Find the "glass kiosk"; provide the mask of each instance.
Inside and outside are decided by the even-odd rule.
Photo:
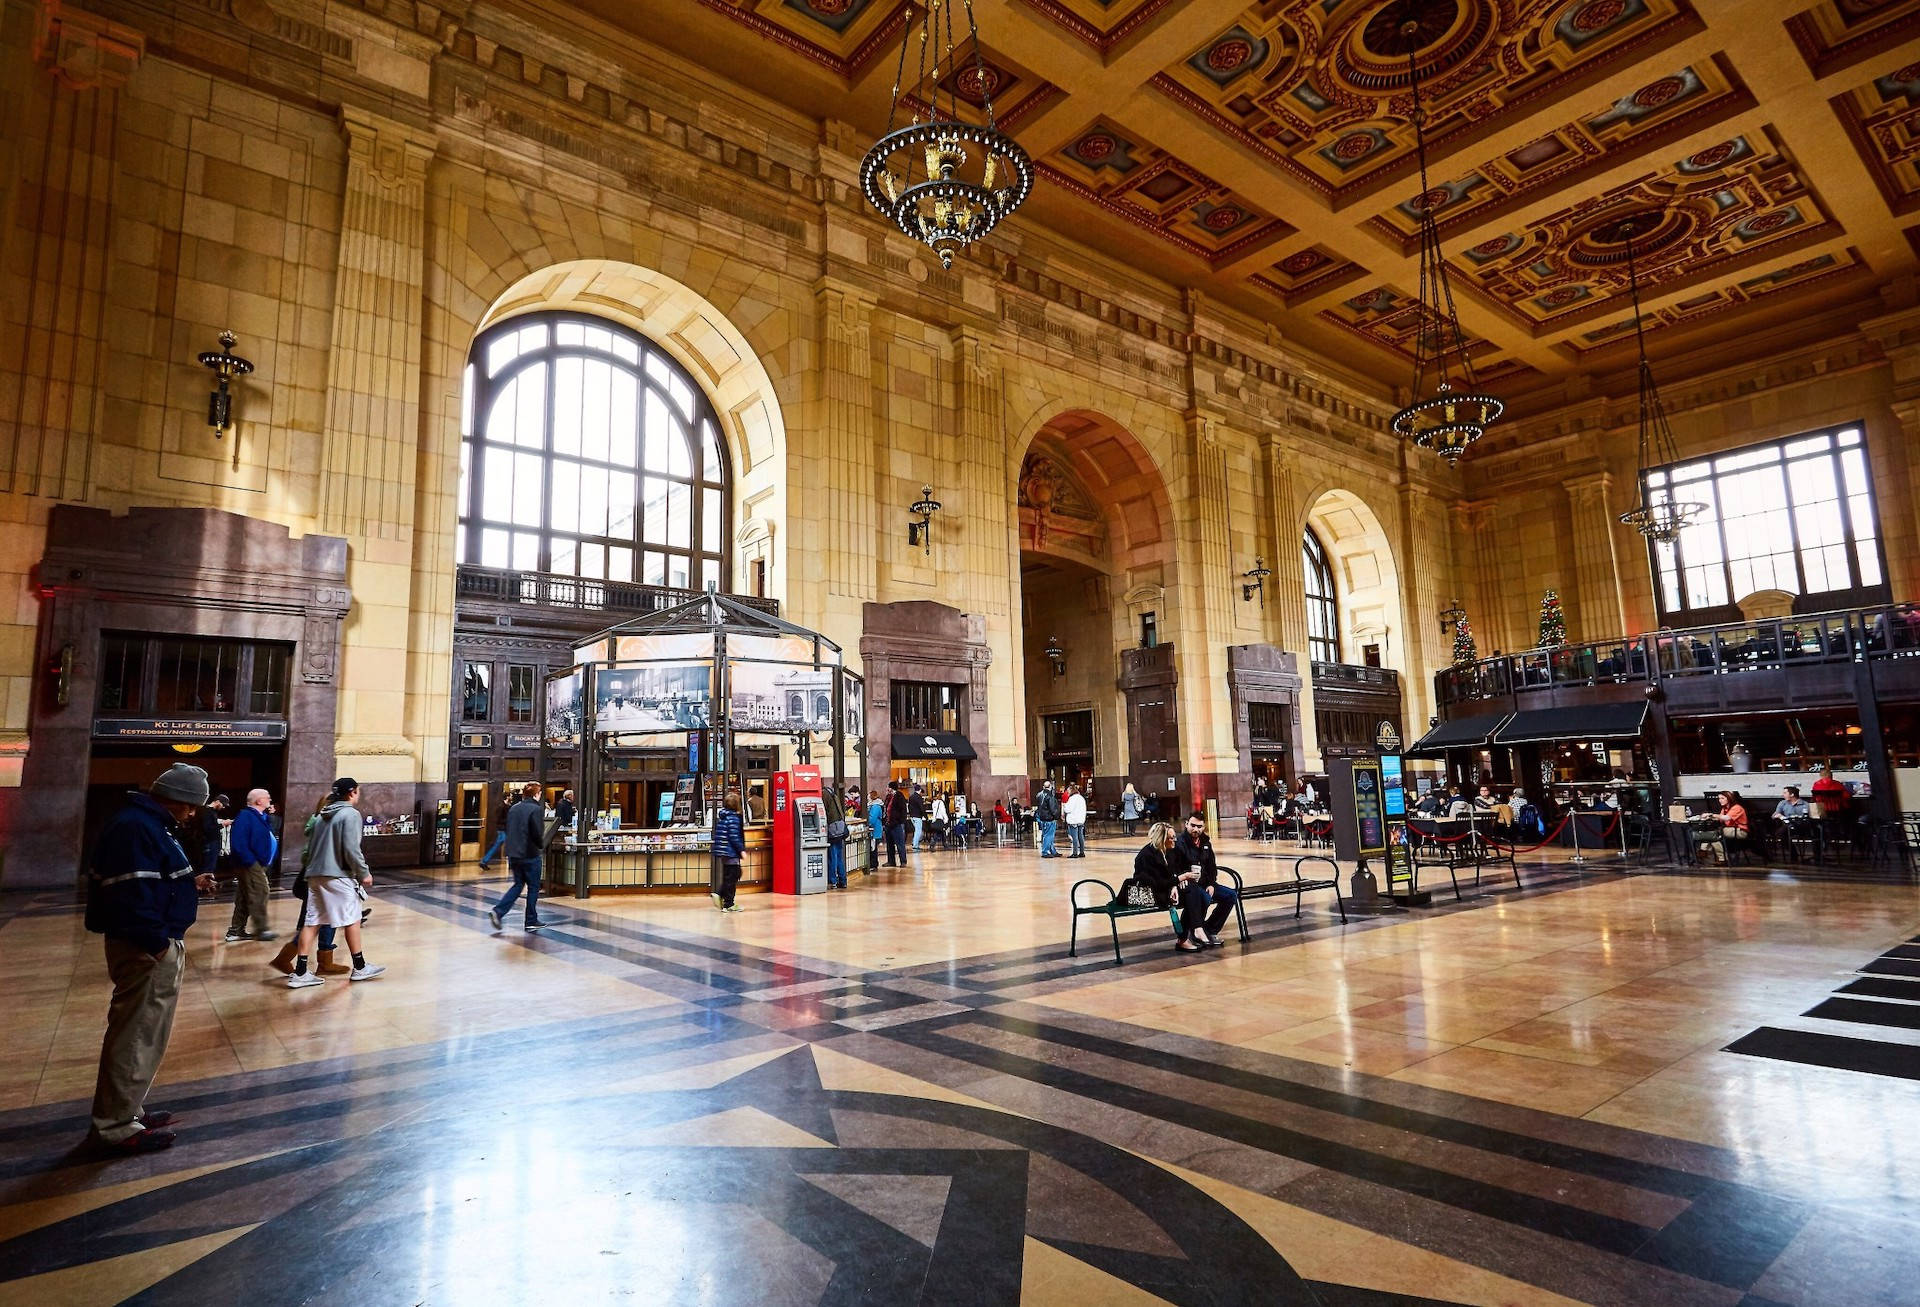
[[[862,773],[865,686],[860,676],[843,667],[840,646],[819,634],[712,591],[606,629],[575,646],[575,666],[546,680],[548,748],[572,750],[580,809],[574,830],[557,832],[544,868],[547,886],[585,898],[598,889],[706,891],[712,882],[711,827],[728,788],[742,791],[746,846],[740,888],[748,893],[773,886],[775,778],[800,764],[813,764],[839,795]],[[849,870],[855,869],[854,850],[868,847],[864,811],[849,810]]]

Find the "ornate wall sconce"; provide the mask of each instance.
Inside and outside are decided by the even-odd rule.
[[[208,424],[214,431],[216,439],[222,438],[232,424],[230,382],[233,378],[250,374],[255,369],[252,362],[231,352],[237,338],[231,330],[221,332],[219,339],[221,350],[201,352],[197,357],[200,364],[214,372],[217,379],[216,388],[209,394]]]
[[[1459,623],[1467,618],[1467,613],[1456,598],[1452,602],[1452,606],[1441,611],[1438,616],[1442,636],[1451,634],[1455,631]]]
[[[1260,595],[1261,605],[1264,609],[1264,580],[1271,575],[1271,569],[1266,568],[1262,557],[1256,556],[1255,564],[1252,568],[1242,574],[1245,582],[1241,587],[1243,601],[1252,601],[1256,593]]]
[[[923,485],[921,499],[911,505],[910,511],[918,520],[909,523],[909,545],[920,544],[926,553],[930,554],[930,525],[932,518],[942,507],[940,502],[932,498],[932,489],[930,485]]]
[[[1065,676],[1066,666],[1066,655],[1056,636],[1050,636],[1045,647],[1044,652],[1049,662],[1053,677],[1058,678]]]

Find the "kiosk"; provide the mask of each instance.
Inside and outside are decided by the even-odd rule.
[[[864,747],[864,681],[843,666],[840,647],[824,636],[712,590],[602,631],[575,647],[576,666],[547,678],[547,745],[572,752],[581,809],[576,831],[561,832],[546,863],[548,885],[584,898],[597,889],[707,891],[713,885],[712,822],[729,789],[740,791],[746,835],[740,887],[745,893],[773,888],[784,860],[798,893],[825,888],[825,783],[844,794],[848,778],[860,779]],[[864,821],[849,813],[849,848],[866,836]],[[818,859],[817,883],[809,883],[809,861]]]

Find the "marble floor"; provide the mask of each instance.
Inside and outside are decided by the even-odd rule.
[[[548,933],[491,932],[484,910],[501,882],[418,874],[378,885],[367,951],[391,970],[377,982],[289,992],[264,965],[273,945],[215,943],[226,907],[211,904],[188,939],[189,968],[170,1051],[151,1105],[178,1114],[174,1149],[104,1162],[80,1148],[108,991],[98,944],[64,896],[0,894],[0,1306],[59,1303],[672,1304],[1545,1304],[1881,1307],[1920,1299],[1920,889],[1772,874],[1654,874],[1547,854],[1424,910],[1353,911],[1343,927],[1326,895],[1250,906],[1251,939],[1200,955],[1173,953],[1163,916],[1123,921],[1124,966],[1103,935],[1068,957],[1065,892],[1074,878],[1125,876],[1131,848],[1097,842],[1086,862],[1041,862],[1024,849],[942,853],[804,902],[749,895],[740,914],[718,915],[703,898],[550,900]],[[1291,863],[1228,839],[1222,854],[1255,881]]]

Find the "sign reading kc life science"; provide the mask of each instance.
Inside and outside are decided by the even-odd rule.
[[[287,739],[287,723],[279,720],[222,719],[216,718],[142,719],[103,718],[93,721],[92,735],[96,738],[175,740],[204,740],[246,742],[281,742]]]

